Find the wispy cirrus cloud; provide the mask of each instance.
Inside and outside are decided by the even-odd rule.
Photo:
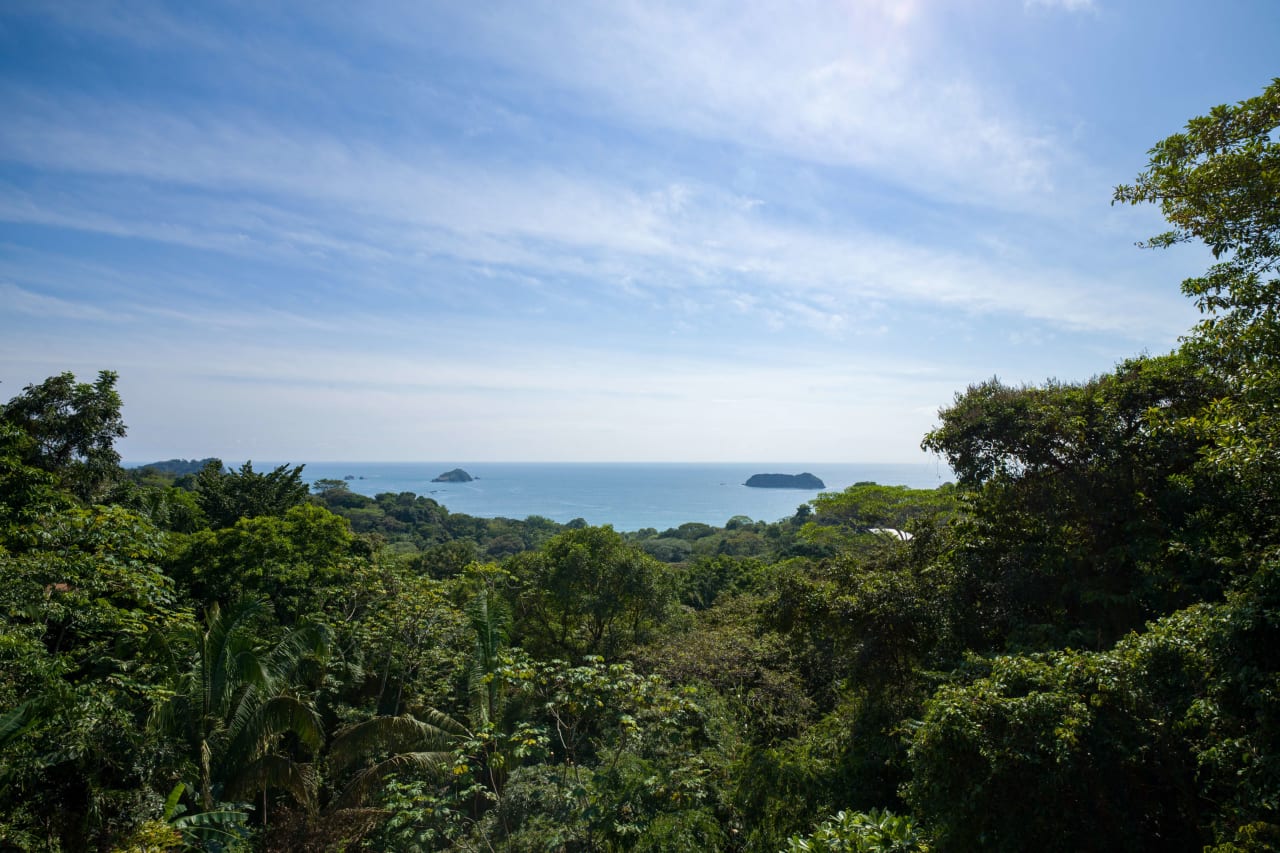
[[[558,3],[511,4],[447,16],[493,60],[580,100],[580,110],[609,114],[636,127],[661,128],[736,145],[754,146],[797,160],[858,169],[932,197],[1024,207],[1027,196],[1052,187],[1058,150],[1047,130],[1032,126],[937,49],[940,21],[923,3],[870,3],[601,3],[584,10]],[[382,7],[397,11],[365,21],[376,37],[410,50],[435,28],[434,13],[392,2]]]
[[[64,299],[27,290],[12,283],[0,280],[0,302],[6,306],[6,310],[30,317],[50,318],[70,320],[92,320],[99,321],[112,319],[110,312],[81,301]]]
[[[447,150],[408,153],[399,147],[251,117],[210,114],[179,117],[126,103],[94,101],[52,103],[20,92],[26,108],[0,130],[0,158],[34,168],[82,176],[86,199],[65,190],[57,200],[8,192],[0,219],[67,227],[312,266],[338,259],[429,271],[444,257],[477,268],[489,266],[591,282],[592,286],[643,294],[676,289],[706,296],[730,284],[751,291],[772,322],[797,322],[836,335],[849,326],[845,318],[869,298],[980,313],[1000,312],[1071,327],[1143,334],[1170,322],[1169,313],[1131,293],[1136,320],[1120,316],[1096,284],[1064,273],[1031,272],[1024,264],[917,244],[849,222],[834,230],[775,216],[771,206],[693,179],[640,181],[607,173],[485,165]],[[102,192],[92,181],[119,180],[113,193]]]

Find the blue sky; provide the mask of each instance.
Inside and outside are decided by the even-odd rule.
[[[1168,351],[1197,317],[1177,282],[1207,265],[1204,250],[1141,251],[1132,244],[1162,228],[1156,210],[1110,207],[1111,187],[1134,178],[1152,144],[1215,105],[1254,96],[1279,72],[1280,8],[1275,1],[970,0],[833,2],[619,2],[200,4],[8,0],[0,15],[0,397],[58,371],[118,370],[130,434],[119,446],[127,460],[201,456],[278,460],[915,461],[921,438],[956,392],[995,374],[1009,383],[1088,379],[1134,353]]]

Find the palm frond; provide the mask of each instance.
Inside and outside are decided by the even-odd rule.
[[[352,779],[335,801],[335,808],[354,808],[362,805],[376,785],[390,775],[412,770],[422,771],[434,775],[444,775],[451,765],[452,753],[445,751],[401,753],[362,771]]]
[[[466,613],[477,638],[476,649],[477,658],[487,663],[495,659],[498,652],[508,639],[512,618],[510,607],[502,596],[491,596],[488,590],[480,590],[467,605]]]
[[[232,605],[224,615],[216,601],[207,611],[205,620],[206,628],[201,642],[209,653],[211,660],[221,660],[233,637],[242,636],[256,618],[270,607],[265,600],[257,597],[248,597],[239,600]]]
[[[318,783],[318,775],[312,765],[295,762],[286,757],[273,754],[264,754],[240,767],[237,772],[224,786],[222,796],[228,799],[250,799],[258,793],[268,790],[280,790],[286,792],[311,812],[316,809],[316,790]]]
[[[266,657],[265,663],[268,671],[273,678],[281,680],[291,678],[300,663],[307,655],[326,655],[331,643],[331,633],[324,625],[317,623],[305,623],[290,631],[272,650]]]
[[[436,727],[455,737],[470,736],[471,732],[465,725],[449,715],[435,709],[427,709],[418,714],[418,718],[424,718],[424,722]]]
[[[259,689],[253,685],[244,685],[238,692],[228,706],[218,709],[217,716],[223,719],[228,739],[233,742],[239,740],[245,732],[249,732],[249,737],[256,737],[256,726],[254,722],[261,705]]]
[[[220,615],[216,605],[210,610],[208,626],[201,652],[201,664],[206,684],[206,709],[224,716],[241,684],[269,685],[269,673],[258,649],[251,622],[267,609],[266,602],[256,598],[248,598],[237,602],[224,618]]]
[[[0,715],[0,747],[16,739],[29,730],[38,722],[36,699],[29,699],[4,714]]]
[[[468,604],[466,610],[476,637],[473,652],[473,658],[468,678],[468,688],[477,721],[482,724],[486,723],[498,712],[499,686],[493,675],[497,667],[498,654],[508,640],[512,616],[509,606],[501,596],[491,597],[489,590],[481,589]]]
[[[292,733],[305,745],[316,751],[323,745],[324,737],[323,723],[315,709],[296,697],[281,694],[250,706],[247,701],[237,712],[237,719],[228,730],[229,740],[222,755],[223,775],[234,774],[236,766],[252,760],[271,744],[278,735]]]
[[[229,644],[226,656],[217,673],[221,681],[215,695],[217,702],[215,707],[224,708],[228,706],[236,691],[243,685],[253,685],[268,690],[274,686],[274,680],[268,664],[250,637],[242,636],[239,641]]]
[[[261,705],[258,716],[261,721],[260,731],[268,737],[287,732],[293,733],[304,745],[317,752],[323,745],[325,737],[323,721],[314,707],[300,699],[289,695],[280,695],[271,698]]]
[[[327,759],[334,773],[340,773],[359,762],[366,760],[373,755],[443,747],[466,731],[458,722],[448,718],[448,728],[422,721],[411,715],[380,716],[351,725],[336,733],[329,746]]]

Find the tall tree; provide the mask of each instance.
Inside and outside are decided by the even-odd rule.
[[[1128,360],[1111,373],[1080,384],[1049,383],[1040,387],[1010,387],[994,379],[971,387],[940,413],[941,425],[926,437],[923,447],[944,455],[969,494],[951,559],[970,628],[966,637],[971,648],[1047,648],[1065,644],[1102,648],[1151,619],[1222,590],[1221,567],[1207,544],[1216,537],[1231,487],[1197,467],[1204,441],[1196,433],[1169,425],[1200,414],[1224,386],[1184,354]]]
[[[1191,350],[1230,384],[1232,393],[1222,396],[1198,423],[1214,441],[1213,461],[1256,484],[1255,499],[1273,510],[1280,483],[1280,338],[1280,176],[1280,84],[1279,77],[1256,98],[1213,108],[1208,115],[1191,119],[1183,132],[1171,135],[1151,149],[1149,165],[1132,184],[1115,188],[1115,202],[1158,204],[1173,228],[1148,240],[1146,246],[1159,248],[1198,239],[1210,248],[1217,262],[1204,274],[1183,281],[1183,291],[1196,299],[1205,317],[1188,343]]]
[[[0,848],[45,849],[35,838],[70,849],[96,849],[149,814],[146,790],[153,784],[164,785],[170,742],[144,734],[142,725],[164,695],[173,675],[164,640],[190,622],[171,583],[155,566],[164,547],[163,536],[146,520],[112,505],[55,511],[16,531],[8,542],[0,545],[0,721]]]
[[[352,534],[345,520],[320,506],[305,504],[287,510],[282,517],[264,516],[243,519],[226,528],[200,531],[183,539],[181,545],[173,549],[170,569],[175,579],[186,586],[201,606],[217,601],[224,606],[245,595],[265,595],[273,602],[277,618],[288,624],[320,609],[327,598],[337,594],[349,583],[353,565],[370,556],[369,542]]]
[[[525,642],[541,651],[577,658],[587,654],[613,657],[647,636],[674,599],[673,585],[666,567],[626,541],[609,526],[566,531],[550,540],[539,551],[516,555],[505,564],[522,585],[516,602]]]
[[[282,516],[291,508],[305,502],[309,488],[301,479],[304,466],[281,465],[269,472],[254,472],[251,462],[245,462],[238,470],[226,470],[219,459],[211,459],[202,469],[196,479],[197,502],[215,529],[230,527],[242,518],[253,518],[261,516]]]
[[[1190,598],[1194,603],[1110,643],[1121,620],[1092,653],[1069,650],[971,661],[933,695],[913,732],[907,799],[931,827],[937,850],[1275,850],[1280,843],[1280,563],[1277,559],[1280,471],[1280,84],[1278,79],[1257,98],[1215,109],[1153,147],[1148,170],[1115,193],[1116,202],[1158,202],[1173,228],[1146,243],[1157,248],[1200,239],[1218,260],[1206,273],[1182,283],[1206,316],[1174,357],[1137,360],[1086,386],[1012,389],[990,382],[961,396],[926,443],[946,454],[972,494],[973,521],[959,528],[956,560],[974,579],[994,578],[972,598],[1013,626],[1052,617],[1049,627],[1100,616],[1138,617]]]
[[[59,508],[65,508],[74,504],[74,499],[66,492],[57,488],[57,479],[52,473],[30,464],[32,437],[0,416],[0,545],[13,549],[12,537],[22,526],[35,522]]]
[[[62,485],[82,500],[91,502],[102,498],[110,486],[120,478],[120,457],[114,446],[115,440],[124,436],[126,431],[120,412],[121,400],[115,388],[118,374],[104,369],[93,384],[77,383],[73,373],[67,372],[28,386],[0,409],[0,420],[25,433],[31,440],[24,445],[26,464],[53,473]]]

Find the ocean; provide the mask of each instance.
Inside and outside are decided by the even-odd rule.
[[[307,463],[302,476],[308,484],[320,479],[344,479],[351,490],[371,496],[385,492],[411,492],[433,498],[453,512],[488,518],[499,517],[522,519],[535,514],[562,523],[581,517],[592,525],[611,525],[619,532],[653,527],[660,531],[689,521],[721,526],[736,515],[772,522],[793,515],[798,507],[819,494],[813,491],[748,488],[742,484],[755,473],[813,473],[825,483],[827,491],[837,491],[861,481],[932,489],[953,478],[944,462],[902,464],[806,463],[510,463],[452,462],[329,462]],[[430,480],[443,472],[460,467],[477,479],[468,483],[434,483]],[[276,463],[254,462],[255,471],[270,470]]]

